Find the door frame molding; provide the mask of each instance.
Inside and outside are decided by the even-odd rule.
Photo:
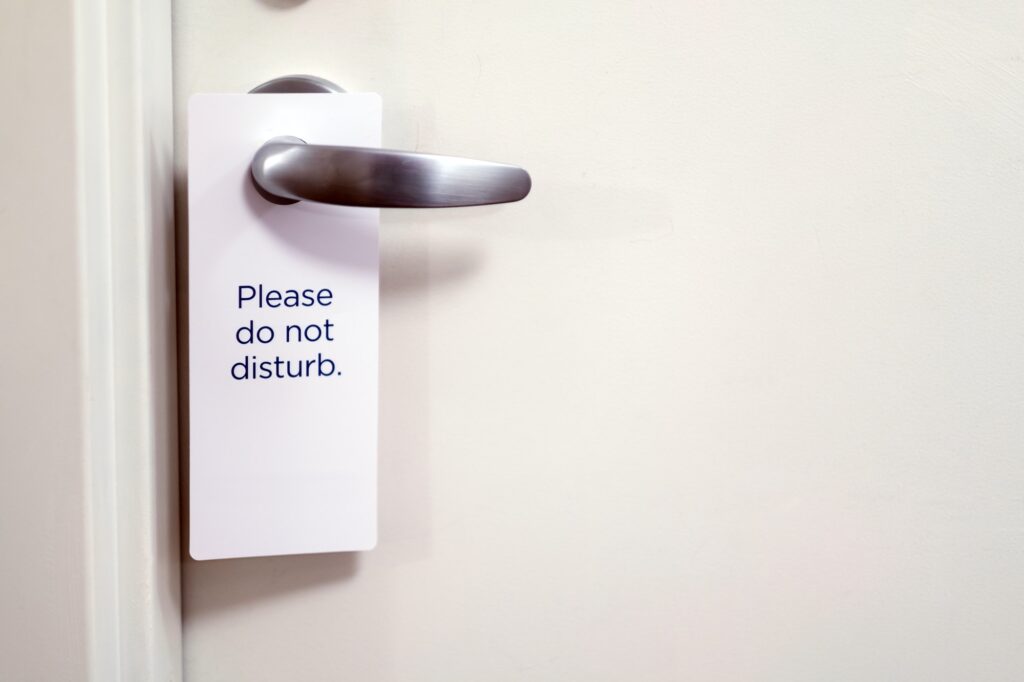
[[[180,680],[182,666],[178,462],[172,77],[170,0],[66,0],[73,4],[80,280],[82,293],[83,398],[86,520],[85,573],[89,578],[89,680]]]

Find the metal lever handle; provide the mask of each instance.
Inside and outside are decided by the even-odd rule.
[[[525,170],[516,166],[457,157],[370,148],[306,144],[302,139],[288,137],[271,139],[256,152],[251,165],[252,180],[260,194],[273,203],[289,204],[304,200],[341,205],[384,208],[451,207],[513,202],[523,199],[531,189],[531,178]]]

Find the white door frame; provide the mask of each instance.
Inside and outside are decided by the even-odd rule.
[[[52,305],[11,304],[2,351],[20,351],[26,374],[0,386],[0,481],[0,511],[4,553],[25,566],[6,573],[0,592],[0,678],[111,681],[181,680],[181,620],[177,466],[178,444],[174,253],[171,37],[171,0],[8,0],[0,10],[0,41],[10,49],[0,68],[10,89],[0,123],[14,143],[13,158],[0,162],[0,181],[21,191],[3,222],[8,235],[0,261],[0,282],[8,292],[25,287]],[[33,352],[63,357],[63,372],[31,372]],[[25,161],[26,154],[39,154],[44,162]]]

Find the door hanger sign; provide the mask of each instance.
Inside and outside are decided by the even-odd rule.
[[[189,553],[196,559],[368,550],[376,544],[376,462],[377,454],[379,209],[302,202],[285,205],[265,199],[252,183],[249,170],[255,154],[268,140],[288,136],[313,144],[380,148],[382,103],[376,94],[303,94],[201,94],[190,99],[188,121],[189,273]]]

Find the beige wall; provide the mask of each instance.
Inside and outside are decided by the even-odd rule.
[[[271,558],[185,564],[186,671],[189,680],[371,680],[413,682],[464,680],[1012,680],[1024,666],[1020,624],[1024,618],[1024,355],[1024,244],[1020,233],[1024,208],[1024,11],[1018,2],[724,2],[524,0],[516,3],[404,0],[381,2],[176,0],[174,44],[180,152],[184,102],[192,92],[241,92],[272,76],[305,71],[384,96],[385,145],[509,161],[531,169],[535,192],[520,205],[444,212],[386,212],[383,223],[380,546],[367,554]]]
[[[0,467],[0,680],[83,680],[89,663],[90,576],[83,571],[90,545],[86,536],[88,504],[83,439],[87,418],[82,401],[85,368],[80,258],[75,85],[73,2],[0,2],[0,78],[6,90],[0,116],[4,152],[0,160],[0,187],[4,187],[0,217]]]

